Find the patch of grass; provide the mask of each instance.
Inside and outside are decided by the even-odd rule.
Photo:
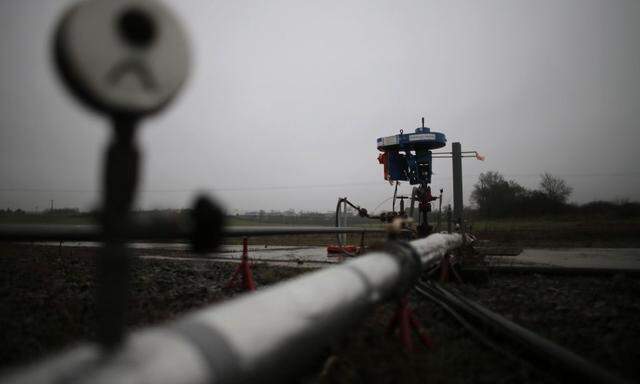
[[[472,232],[480,239],[502,244],[531,247],[640,247],[640,219],[596,219],[588,220],[583,218],[567,217],[560,217],[554,218],[542,217],[538,219],[513,219],[472,221]]]
[[[88,214],[64,215],[29,214],[22,214],[20,215],[0,215],[0,224],[40,224],[63,225],[74,225],[95,224],[94,218]]]

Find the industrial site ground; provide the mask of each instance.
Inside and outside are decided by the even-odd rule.
[[[617,375],[633,381],[640,381],[640,352],[636,347],[640,334],[640,280],[621,274],[603,277],[560,277],[556,276],[495,274],[486,279],[468,279],[465,284],[449,284],[466,296],[601,365]],[[417,315],[430,334],[435,344],[433,349],[427,349],[414,340],[415,352],[406,354],[397,338],[386,335],[387,325],[393,313],[394,302],[380,306],[358,327],[336,343],[316,372],[307,381],[325,383],[383,383],[406,382],[455,383],[530,383],[555,381],[520,361],[508,359],[478,343],[438,306],[412,295],[411,301]],[[0,252],[0,365],[3,369],[33,361],[50,353],[94,337],[95,318],[93,293],[96,248],[44,246],[29,244],[1,244]],[[128,323],[131,329],[172,319],[187,311],[236,296],[241,292],[223,288],[237,265],[207,260],[157,260],[138,258],[134,263]],[[257,263],[252,269],[259,289],[310,270],[303,268],[290,268]],[[297,239],[288,237],[285,241],[312,242],[325,239],[319,238]],[[184,256],[187,252],[165,251],[168,256]],[[633,243],[634,239],[620,237],[619,242]],[[141,256],[149,250],[135,250]]]

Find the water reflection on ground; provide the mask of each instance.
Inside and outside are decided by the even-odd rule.
[[[565,248],[561,249],[525,249],[516,256],[488,256],[488,262],[499,265],[525,266],[529,265],[555,267],[596,268],[634,269],[640,270],[640,248]],[[263,262],[276,265],[297,265],[303,267],[320,267],[341,262],[344,258],[338,255],[328,255],[325,247],[313,246],[281,246],[257,244],[249,245],[249,257],[255,262]],[[158,250],[158,255],[146,254],[139,257],[159,259],[178,259],[185,260],[196,259],[200,260],[204,258],[209,260],[236,262],[240,259],[242,252],[242,245],[223,245],[216,252],[203,255],[191,253],[188,244],[182,243],[146,243],[138,242],[129,244],[130,248],[142,250]],[[100,247],[100,242],[63,242],[62,247]],[[59,242],[43,242],[38,245],[60,246]],[[175,251],[181,255],[177,256],[167,251]]]

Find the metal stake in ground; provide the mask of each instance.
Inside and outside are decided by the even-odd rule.
[[[411,334],[412,329],[418,336],[423,344],[428,348],[433,348],[433,342],[414,314],[408,302],[407,296],[406,295],[398,300],[396,311],[387,329],[387,334],[392,335],[397,328],[400,334],[400,338],[404,348],[408,352],[413,352],[413,346]]]
[[[103,230],[104,246],[98,259],[98,277],[97,300],[98,324],[97,334],[100,342],[108,348],[115,347],[123,337],[126,313],[130,256],[126,247],[126,240],[130,225],[130,211],[134,201],[138,177],[140,155],[135,141],[137,124],[142,117],[158,111],[170,102],[184,83],[188,72],[189,62],[187,40],[178,22],[168,10],[153,0],[119,0],[113,1],[93,0],[79,2],[65,13],[57,28],[54,48],[55,62],[63,80],[75,96],[92,109],[109,116],[113,126],[113,136],[106,152],[102,181],[103,191],[100,220]]]

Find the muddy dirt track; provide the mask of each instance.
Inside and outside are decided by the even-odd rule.
[[[621,275],[605,277],[560,277],[505,275],[493,275],[488,282],[454,286],[467,296],[524,326],[599,363],[614,373],[635,381],[640,381],[640,354],[635,347],[640,338],[640,281]],[[60,249],[56,247],[4,244],[0,246],[0,346],[1,369],[24,363],[93,336],[95,319],[93,294],[95,250],[88,248]],[[485,348],[474,340],[437,306],[415,296],[411,298],[417,314],[434,339],[435,347],[431,350],[424,348],[415,339],[416,351],[410,355],[404,352],[397,338],[386,336],[386,328],[395,306],[391,303],[377,308],[360,327],[335,344],[326,361],[319,365],[315,381],[326,383],[382,383],[405,382],[491,383],[554,382],[525,363],[509,360]],[[138,259],[134,265],[129,320],[130,328],[162,322],[194,308],[224,300],[238,293],[223,289],[236,264],[219,262]],[[255,278],[260,287],[306,272],[299,268],[271,267],[257,263],[254,268]]]

